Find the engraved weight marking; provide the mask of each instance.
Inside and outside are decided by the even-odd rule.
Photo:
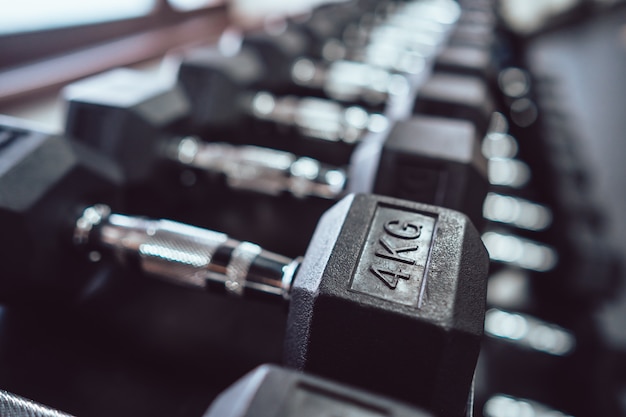
[[[415,245],[396,247],[384,237],[380,237],[378,241],[385,251],[376,251],[375,255],[382,258],[414,266],[417,261],[401,254],[407,252],[413,252],[418,250],[419,246]],[[406,221],[402,222],[399,220],[391,220],[384,224],[383,228],[386,233],[391,236],[399,239],[408,240],[418,239],[421,235],[423,226],[417,226],[414,224]],[[400,279],[408,280],[411,278],[409,274],[398,271],[393,271],[386,268],[370,265],[370,271],[390,289],[395,290]]]
[[[380,268],[372,265],[370,268],[371,272],[383,282],[388,287],[392,290],[396,288],[398,283],[399,279],[410,280],[410,275],[399,272],[395,272],[384,268]]]
[[[428,259],[437,220],[436,216],[384,205],[380,205],[376,209],[364,245],[361,258],[355,269],[349,284],[349,290],[367,295],[372,297],[415,308],[421,308],[423,293],[427,278]]]
[[[387,252],[387,253],[379,251],[375,253],[376,256],[404,263],[411,265],[415,265],[415,260],[407,257],[401,256],[401,253],[406,252],[416,251],[419,247],[416,245],[408,246],[397,248],[393,247],[384,237],[379,238],[379,242]]]
[[[411,223],[407,222],[400,223],[400,221],[398,220],[393,220],[384,224],[383,229],[390,235],[398,238],[410,240],[413,239],[418,239],[421,235],[422,230],[423,226],[417,226]],[[394,230],[393,225],[398,225],[400,224],[402,225],[400,231]],[[407,232],[411,230],[411,229],[415,231],[414,233]]]

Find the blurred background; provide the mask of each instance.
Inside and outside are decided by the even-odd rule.
[[[313,7],[329,1],[297,0],[93,0],[88,2],[75,0],[21,0],[0,4],[0,113],[27,119],[56,131],[62,131],[64,108],[58,94],[68,83],[117,67],[132,67],[158,76],[170,77],[179,55],[197,46],[228,41],[237,34],[273,25],[285,17],[305,17]],[[604,236],[623,262],[626,258],[626,53],[626,2],[614,0],[500,0],[497,4],[502,29],[514,39],[517,56],[510,60],[525,68],[539,84],[552,82],[559,87],[551,90],[548,102],[564,114],[559,126],[576,138],[579,154],[591,184],[587,197],[605,216]],[[92,352],[90,343],[74,341],[73,334],[82,330],[79,322],[49,334],[39,326],[40,316],[21,315],[17,322],[5,311],[0,331],[0,339],[9,334],[20,343],[4,340],[0,345],[0,366],[15,361],[0,381],[15,381],[9,388],[26,393],[40,393],[38,400],[60,406],[70,405],[76,410],[93,411],[93,390],[100,390],[97,402],[100,415],[121,415],[114,403],[130,405],[125,415],[187,415],[205,408],[215,387],[203,383],[201,374],[195,380],[177,369],[168,369],[166,377],[154,371],[153,364],[134,354],[111,356],[104,352]],[[614,415],[626,415],[626,287],[616,286],[611,297],[585,316],[594,323],[594,339],[602,340],[604,361],[594,362],[595,378],[608,381],[615,400]],[[71,384],[66,381],[54,391],[54,377],[49,375],[34,382],[32,369],[50,367],[43,352],[69,349],[80,357],[79,361],[64,360],[51,367],[54,375],[66,371],[73,375]],[[566,416],[549,411],[524,414],[526,409],[512,406],[505,401],[491,404],[492,409],[485,416],[517,417]],[[511,334],[520,323],[510,317],[492,314],[493,334]],[[27,378],[14,378],[21,365],[30,370]],[[566,374],[570,369],[560,363],[553,371]],[[123,350],[124,339],[108,341]],[[618,282],[625,283],[626,276],[621,269]],[[31,334],[28,325],[38,329],[39,335]],[[31,347],[41,343],[47,347],[38,350]],[[560,309],[559,302],[555,299],[554,310]],[[129,364],[139,369],[130,373]],[[62,313],[53,320],[65,320]]]

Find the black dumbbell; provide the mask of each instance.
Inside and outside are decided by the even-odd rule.
[[[494,45],[497,41],[497,34],[494,29],[493,22],[488,21],[480,22],[473,21],[469,20],[463,20],[456,25],[449,39],[450,44],[454,46],[460,46],[485,50],[490,50],[494,49]],[[489,14],[484,16],[488,19]]]
[[[154,220],[111,213],[110,207],[98,203],[100,185],[110,173],[85,169],[78,180],[66,174],[85,163],[83,155],[91,156],[88,150],[58,137],[21,129],[21,138],[4,145],[0,157],[12,167],[1,175],[2,190],[14,190],[17,182],[21,191],[2,194],[0,252],[0,264],[3,268],[2,296],[6,298],[21,289],[21,295],[35,296],[42,280],[49,289],[62,280],[59,263],[73,264],[71,246],[84,247],[93,262],[109,256],[142,272],[176,284],[244,296],[290,300],[285,345],[285,364],[369,389],[422,406],[446,416],[461,414],[466,405],[482,331],[488,258],[477,231],[463,214],[447,209],[378,196],[349,195],[323,215],[303,260],[291,259],[262,250],[256,244],[236,241],[221,233],[164,220]],[[42,150],[50,152],[44,166],[39,157]],[[81,275],[83,286],[97,273]],[[15,126],[8,119],[2,125]]]
[[[602,408],[610,408],[612,394],[608,388],[608,381],[601,381],[607,371],[602,364],[609,351],[603,343],[603,339],[594,323],[579,310],[565,310],[561,304],[548,314],[557,314],[564,323],[560,325],[536,317],[531,314],[492,308],[487,311],[485,319],[485,337],[481,358],[481,364],[477,371],[477,401],[484,404],[490,396],[501,393],[532,399],[551,405],[575,415],[594,415],[600,403]]]
[[[426,68],[421,68],[417,65],[413,66],[413,73],[407,71],[397,72],[368,63],[341,59],[326,61],[321,61],[309,55],[311,41],[301,29],[292,25],[279,32],[260,32],[249,34],[243,38],[243,47],[256,50],[267,69],[267,76],[260,84],[273,91],[284,93],[295,91],[300,94],[320,95],[343,101],[362,103],[382,108],[387,105],[389,110],[394,111],[407,105],[412,100],[418,87],[425,79]],[[459,84],[465,90],[452,97],[451,104],[458,106],[459,96],[466,96],[474,106],[485,98],[473,97],[477,94],[485,96],[486,92],[468,94],[472,87],[464,86],[479,83],[472,88],[488,91],[488,82],[494,77],[495,68],[491,51],[467,46],[447,46],[435,55],[434,71],[481,78],[475,81],[473,77]],[[439,100],[451,99],[449,96],[441,96]]]
[[[204,417],[248,417],[252,416],[275,417],[287,417],[291,416],[308,417],[342,414],[374,416],[384,412],[387,417],[432,417],[430,413],[384,397],[322,378],[309,375],[273,365],[265,365],[257,368],[247,374],[219,395],[202,415]],[[0,415],[8,417],[72,417],[70,415],[0,389]]]
[[[325,53],[324,58],[328,59],[334,56],[368,63],[397,71],[409,73],[416,73],[415,64],[431,60],[446,42],[451,30],[459,18],[460,12],[457,2],[443,1],[430,2],[411,2],[397,3],[393,9],[379,18],[370,19],[368,15],[345,31],[344,45],[338,45],[336,41],[331,40],[324,45]]]
[[[410,98],[412,88],[410,79],[403,74],[396,73],[367,63],[340,59],[329,61],[323,61],[312,54],[311,40],[302,28],[294,25],[289,25],[280,32],[266,31],[247,34],[242,41],[243,48],[256,51],[267,69],[266,76],[259,84],[277,93],[292,93],[300,95],[312,95],[326,97],[341,101],[357,103],[379,110],[384,109],[387,105],[400,104]]]
[[[337,163],[346,161],[356,142],[361,141],[373,132],[380,132],[389,123],[382,115],[368,112],[357,106],[346,107],[320,98],[297,98],[293,96],[275,96],[266,91],[255,91],[270,75],[259,54],[248,48],[243,48],[234,56],[225,56],[214,48],[196,49],[187,55],[180,65],[178,79],[192,104],[191,125],[198,130],[209,127],[240,127],[240,132],[248,122],[247,132],[254,131],[257,136],[261,133],[259,121],[271,122],[275,126],[294,130],[304,137],[317,140],[291,140],[288,150],[298,153],[324,152],[318,149],[326,148],[326,153],[332,152]],[[479,78],[448,73],[436,73],[420,86],[413,108],[414,113],[464,119],[474,123],[481,137],[485,135],[495,107],[487,83]],[[250,68],[243,77],[241,68]]]
[[[358,20],[362,14],[370,14],[375,6],[374,2],[352,0],[352,1],[336,4],[326,4],[315,8],[309,14],[291,19],[301,25],[306,32],[307,38],[310,38],[310,52],[316,55],[321,55],[323,52],[323,44],[329,39],[341,39],[345,27]]]
[[[436,57],[433,70],[436,72],[442,72],[473,76],[477,77],[488,82],[494,78],[497,71],[497,66],[494,60],[493,52],[487,49],[456,45],[449,45],[440,52]]]
[[[495,105],[488,84],[482,79],[473,76],[442,72],[434,73],[420,88],[413,109],[414,113],[460,118],[474,123],[481,137],[486,135],[491,118],[495,110]]]
[[[231,188],[255,191],[272,195],[290,193],[300,197],[311,196],[334,199],[351,192],[370,192],[457,209],[467,214],[476,225],[481,224],[483,201],[487,190],[486,163],[479,150],[479,141],[470,123],[442,118],[418,117],[396,123],[384,138],[359,145],[347,175],[343,168],[326,165],[315,160],[272,149],[249,146],[237,146],[225,143],[205,143],[196,138],[177,135],[167,129],[183,115],[184,97],[178,88],[130,70],[116,70],[72,85],[67,89],[68,111],[65,128],[68,135],[94,146],[118,161],[126,173],[129,182],[145,184],[149,181],[166,194],[174,195],[163,174],[174,174],[163,169],[163,160],[175,161],[180,165],[223,175]],[[159,108],[158,118],[145,109]]]
[[[312,18],[299,25],[311,42],[310,55],[328,60],[345,59],[367,62],[387,68],[412,73],[411,63],[417,58],[432,54],[443,43],[450,28],[459,17],[460,10],[456,2],[444,1],[430,2],[378,2],[350,19],[335,18],[332,8],[327,8],[324,14],[313,14]],[[376,51],[383,51],[385,54],[377,54]]]
[[[495,264],[507,265],[532,271],[536,275],[532,280],[532,287],[534,296],[549,303],[553,300],[559,300],[562,306],[576,306],[580,309],[589,309],[613,297],[621,286],[619,279],[622,264],[614,249],[582,223],[577,228],[562,232],[559,242],[551,242],[547,243],[533,239],[525,238],[496,226],[489,227],[483,234],[483,240],[490,254],[490,258]],[[543,233],[555,233],[554,229]]]
[[[257,368],[247,374],[217,397],[203,417],[250,417],[254,416],[277,417],[359,416],[368,417],[384,416],[391,417],[430,417],[430,413],[381,396],[337,383],[326,379],[289,370],[273,365],[265,365]]]
[[[2,302],[14,299],[28,300],[36,296],[28,290],[33,286],[42,289],[41,293],[63,294],[85,284],[80,276],[90,271],[90,262],[70,262],[73,257],[71,239],[74,225],[70,219],[80,217],[80,201],[103,201],[117,205],[117,190],[122,182],[122,173],[111,161],[80,144],[67,141],[62,138],[39,132],[29,125],[11,118],[0,117],[2,143],[0,147],[0,157],[3,167],[0,179],[0,215],[3,229],[0,240],[3,276]],[[49,271],[59,271],[60,276],[64,275],[68,278],[56,283]]]
[[[416,76],[419,81],[424,78],[426,62],[432,60],[446,28],[451,22],[437,22],[445,14],[437,7],[457,9],[453,2],[442,1],[440,6],[434,4],[422,8],[422,15],[417,11],[411,11],[409,5],[393,4],[400,9],[393,12],[397,21],[406,12],[409,16],[403,16],[405,28],[395,27],[399,32],[420,40],[419,31],[430,31],[438,38],[438,42],[433,41],[431,54],[420,53],[413,64],[399,58],[397,63],[384,61],[390,56],[389,49],[400,49],[398,42],[382,42],[378,47],[387,49],[386,53],[369,56],[367,52],[358,50],[366,46],[365,39],[371,30],[372,20],[377,20],[374,12],[361,16],[360,21],[349,24],[345,29],[344,40],[322,38],[323,43],[334,42],[332,46],[320,47],[321,41],[305,25],[288,24],[283,27],[249,33],[243,38],[243,47],[257,50],[268,71],[268,77],[262,83],[273,91],[288,91],[296,86],[305,87],[307,93],[320,94],[322,90],[327,96],[344,101],[359,101],[376,105],[384,104],[391,96],[397,98],[410,93],[410,80]],[[449,69],[457,64],[467,65],[468,61],[466,53],[465,60],[447,60]],[[322,18],[327,26],[334,18],[330,15]],[[385,18],[380,18],[378,24],[384,24]],[[431,29],[432,25],[441,26],[436,30]],[[473,68],[478,64],[471,62]],[[434,8],[439,13],[433,13]]]
[[[227,129],[236,130],[238,136],[249,137],[253,135],[260,144],[284,149],[299,154],[306,154],[325,159],[330,163],[339,164],[346,163],[356,144],[373,134],[385,131],[389,125],[388,119],[381,114],[369,112],[360,106],[340,104],[331,100],[316,97],[278,96],[261,89],[263,81],[271,76],[258,54],[248,48],[242,48],[235,56],[225,56],[217,48],[197,48],[187,54],[179,67],[178,79],[191,104],[189,123],[193,131],[206,132],[210,129]],[[290,132],[290,136],[278,135],[279,132]],[[274,145],[282,137],[280,146]]]

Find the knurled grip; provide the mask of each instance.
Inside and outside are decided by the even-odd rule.
[[[0,390],[0,416],[5,417],[71,417],[71,415],[61,412],[8,392],[6,391]]]
[[[86,208],[76,223],[74,238],[76,244],[89,247],[96,251],[107,250],[113,252],[121,262],[138,265],[142,272],[176,284],[204,289],[215,283],[222,285],[228,293],[241,297],[246,290],[271,294],[286,297],[295,271],[292,259],[265,251],[255,244],[235,240],[222,233],[167,220],[156,220],[110,213],[110,209],[102,204]]]

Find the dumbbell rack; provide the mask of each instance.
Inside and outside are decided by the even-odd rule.
[[[607,377],[617,362],[603,340],[593,315],[609,300],[617,285],[618,262],[611,253],[592,254],[606,238],[601,227],[603,215],[589,196],[593,183],[576,137],[562,131],[564,110],[551,102],[555,81],[536,78],[526,59],[525,44],[503,26],[493,25],[491,35],[495,40],[492,52],[496,70],[481,79],[493,95],[497,112],[490,120],[483,147],[491,168],[492,192],[511,198],[491,201],[483,237],[493,258],[484,345],[476,372],[474,408],[476,416],[521,415],[531,409],[539,416],[562,409],[563,415],[618,415],[615,381]],[[4,308],[0,320],[0,349],[0,388],[76,414],[99,416],[118,415],[185,416],[201,415],[216,395],[248,369],[262,362],[281,363],[283,323],[281,306],[268,308],[262,301],[241,305],[241,317],[220,317],[224,303],[239,303],[238,299],[216,300],[208,305],[204,295],[128,274],[112,267],[79,298],[46,300],[38,297]],[[282,218],[294,224],[291,233],[310,234],[311,230],[300,230],[295,213],[301,210],[324,210],[326,203],[311,209],[312,203],[283,196],[275,197],[254,196],[255,205],[249,203],[251,195],[234,192],[222,184],[213,189],[217,200],[210,211],[199,212],[178,206],[168,212],[136,197],[134,210],[151,215],[184,218],[191,223],[232,230],[238,236],[253,228],[256,235],[265,235],[270,245],[282,245],[277,221]],[[232,339],[245,339],[238,364],[223,362],[229,341],[214,340],[200,329],[213,326],[229,328]],[[241,335],[235,326],[250,315],[266,324],[255,334]],[[459,1],[465,13],[495,6],[488,1]],[[590,239],[580,248],[572,244],[578,227],[584,227]],[[520,228],[514,221],[550,222],[551,226]],[[563,263],[576,261],[576,276]],[[519,198],[535,202],[536,206],[520,206]],[[474,32],[462,32],[472,43]],[[437,64],[433,58],[430,71],[437,71]],[[229,201],[230,212],[219,205]],[[414,91],[419,99],[420,83]],[[581,253],[590,257],[573,258]]]

